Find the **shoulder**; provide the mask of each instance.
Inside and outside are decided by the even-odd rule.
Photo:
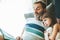
[[[53,26],[55,27],[59,27],[60,25],[60,24],[57,23]]]
[[[60,29],[60,24],[56,23],[58,24],[55,24],[55,26],[59,31]]]
[[[59,28],[60,24],[56,23],[53,27],[54,29],[59,30]]]

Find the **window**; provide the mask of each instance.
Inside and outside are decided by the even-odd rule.
[[[21,35],[22,30],[24,26],[25,22],[24,14],[30,12],[32,12],[32,0],[0,0],[0,27],[1,29],[15,37],[19,35]]]

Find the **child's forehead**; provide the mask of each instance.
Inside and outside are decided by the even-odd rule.
[[[49,18],[42,18],[45,19],[51,19]]]
[[[43,18],[50,18],[51,17],[48,13],[44,13],[42,17]]]
[[[41,19],[43,20],[51,20],[51,18],[47,17],[43,18]]]

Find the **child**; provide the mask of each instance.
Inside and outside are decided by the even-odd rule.
[[[42,17],[43,22],[44,26],[49,27],[44,33],[45,37],[45,40],[60,40],[60,24],[57,23],[56,18],[54,15],[47,13],[45,13]],[[46,35],[47,35],[47,36],[46,37]]]

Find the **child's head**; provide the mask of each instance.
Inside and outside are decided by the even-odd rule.
[[[49,13],[45,13],[42,17],[43,22],[44,26],[53,26],[57,21],[56,22],[56,17],[53,15]]]

